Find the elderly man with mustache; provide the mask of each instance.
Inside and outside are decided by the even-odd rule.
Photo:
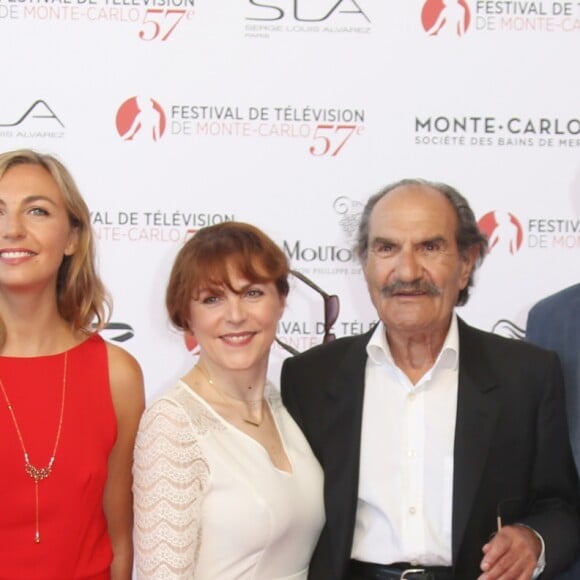
[[[487,252],[487,239],[480,233],[473,213],[464,197],[448,185],[420,180],[404,180],[388,186],[368,200],[359,227],[357,248],[371,299],[381,321],[366,335],[342,338],[287,360],[282,371],[282,393],[286,406],[304,432],[324,470],[326,522],[311,562],[310,580],[406,579],[411,580],[522,580],[551,578],[571,562],[580,548],[580,529],[578,480],[569,446],[560,364],[554,354],[524,342],[504,338],[468,326],[455,314],[455,307],[466,303],[475,270]]]

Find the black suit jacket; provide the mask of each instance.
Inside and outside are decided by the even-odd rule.
[[[554,354],[526,343],[483,332],[468,326],[459,320],[460,361],[454,460],[452,535],[452,557],[456,578],[470,580],[478,577],[483,546],[496,529],[496,516],[499,503],[505,524],[515,521],[529,525],[539,532],[545,540],[547,564],[543,579],[549,578],[569,564],[580,549],[580,529],[578,481],[569,445],[560,365]],[[312,559],[309,578],[313,580],[341,580],[345,577],[351,552],[356,514],[366,351],[372,331],[364,335],[340,339],[286,360],[282,370],[281,390],[286,406],[304,432],[324,470],[326,522]]]

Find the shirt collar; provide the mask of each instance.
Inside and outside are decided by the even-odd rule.
[[[458,369],[459,349],[459,339],[457,315],[453,313],[450,326],[442,347],[433,367],[445,368],[456,371]],[[386,336],[386,328],[383,322],[379,322],[376,327],[366,347],[367,354],[374,363],[379,365],[385,363],[392,366],[396,366],[391,353]]]

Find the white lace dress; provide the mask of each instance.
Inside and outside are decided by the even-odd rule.
[[[224,420],[181,380],[146,410],[140,425],[135,452],[134,476],[135,520],[135,553],[138,578],[157,578],[213,580],[306,580],[309,561],[324,522],[322,471],[305,438],[282,404],[279,392],[271,385],[267,386],[266,397],[292,467],[291,474],[277,469],[264,448],[250,437]]]

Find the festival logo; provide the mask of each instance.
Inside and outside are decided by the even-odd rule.
[[[347,106],[308,106],[288,105],[284,106],[257,104],[248,105],[213,103],[165,103],[163,107],[154,99],[146,96],[136,96],[127,99],[116,112],[116,125],[119,136],[126,141],[142,140],[157,141],[162,137],[193,139],[200,138],[281,138],[295,141],[306,155],[320,159],[341,156],[361,142],[366,130],[365,119],[366,109]]]
[[[514,215],[509,212],[500,210],[497,210],[487,213],[479,220],[478,224],[480,229],[488,237],[488,250],[490,253],[494,250],[515,254],[521,247],[523,239],[523,229],[520,222]]]
[[[523,32],[536,33],[577,33],[580,28],[580,3],[569,1],[514,1],[478,0],[469,4],[469,0],[425,0],[421,14],[422,26],[427,34],[439,37],[444,36],[457,38],[463,36],[470,28],[478,33],[519,33]]]
[[[531,248],[540,249],[555,248],[565,250],[572,250],[580,248],[580,219],[571,219],[567,217],[562,218],[542,216],[538,218],[528,218],[527,223],[528,232],[527,235],[527,245]]]
[[[520,250],[525,237],[526,247],[535,250],[546,250],[550,249],[567,250],[577,250],[580,246],[580,219],[565,217],[551,217],[547,216],[535,217],[528,217],[522,222],[511,213],[497,210],[485,214],[478,222],[480,229],[488,236],[489,251],[501,251],[506,254],[513,255]]]
[[[0,123],[0,137],[37,138],[60,138],[64,137],[64,124],[46,101],[40,99],[35,101],[12,119],[3,119]]]
[[[188,137],[207,137],[280,138],[298,140],[307,140],[302,149],[310,156],[320,158],[336,157],[365,134],[365,109],[350,107],[298,106],[283,106],[256,104],[249,106],[214,104],[175,104],[166,107],[170,114],[170,135]]]
[[[133,210],[115,211],[108,209],[95,209],[90,212],[92,226],[96,237],[99,242],[170,243],[185,243],[201,227],[235,220],[235,215],[230,213],[185,211],[178,209],[174,211],[166,210],[143,210],[137,211]],[[151,197],[156,197],[153,191]]]
[[[470,25],[471,17],[469,5],[466,0],[426,0],[423,6],[421,17],[423,27],[427,34],[433,36],[463,36],[467,31]]]
[[[33,2],[19,0],[18,2],[0,2],[0,21],[18,20],[50,22],[55,21],[66,22],[75,27],[80,21],[94,25],[110,26],[111,21],[130,28],[129,34],[143,42],[149,43],[154,42],[158,43],[171,41],[182,30],[193,21],[195,14],[195,0],[76,0]]]
[[[166,116],[164,111],[160,104],[152,98],[143,96],[135,96],[125,101],[119,108],[116,117],[116,124],[117,130],[121,138],[126,141],[134,141],[139,140],[152,141],[157,142],[163,135],[166,128]]]

